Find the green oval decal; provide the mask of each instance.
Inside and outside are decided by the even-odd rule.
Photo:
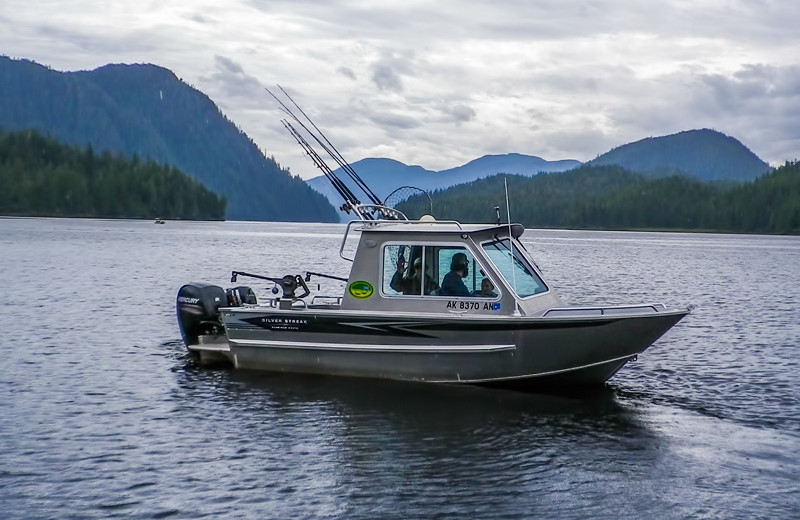
[[[354,297],[360,299],[364,299],[369,298],[373,294],[374,290],[373,286],[369,282],[363,281],[357,281],[350,284],[349,289],[349,293]]]

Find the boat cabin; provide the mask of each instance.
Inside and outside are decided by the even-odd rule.
[[[340,308],[344,310],[460,314],[513,315],[540,315],[548,309],[562,306],[563,302],[545,282],[539,270],[519,240],[525,228],[519,224],[505,225],[463,224],[453,221],[436,221],[428,217],[422,220],[354,221],[349,223],[339,251],[342,257],[353,262]],[[361,234],[353,259],[344,254],[345,243],[350,232],[355,227]]]

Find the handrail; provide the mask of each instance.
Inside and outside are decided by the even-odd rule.
[[[591,312],[598,312],[600,316],[606,316],[607,312],[612,313],[616,311],[631,311],[649,309],[655,313],[665,312],[666,308],[662,303],[655,304],[618,305],[602,306],[572,306],[551,308],[542,314],[542,317],[547,317],[551,312],[555,314],[562,313]]]
[[[341,305],[343,298],[342,296],[334,296],[320,295],[316,295],[312,297],[311,305],[315,305],[317,300],[330,299],[336,300],[336,305]]]
[[[355,258],[349,258],[345,256],[343,252],[350,229],[353,224],[365,222],[369,222],[370,221],[358,220],[353,220],[348,222],[340,247],[339,253],[342,258],[348,261],[353,262]]]
[[[352,207],[356,212],[359,215],[365,214],[361,211],[366,209],[366,212],[378,212],[388,217],[392,217],[391,220],[403,220],[407,221],[409,220],[405,214],[397,209],[378,204],[358,204]]]
[[[372,220],[356,219],[348,222],[340,247],[339,253],[342,258],[353,263],[353,258],[346,257],[343,252],[351,227],[355,224],[363,224],[367,227],[372,227],[381,224],[423,225],[438,224],[451,224],[457,226],[459,230],[463,231],[464,229],[461,223],[455,220],[440,220],[430,221],[408,220]]]

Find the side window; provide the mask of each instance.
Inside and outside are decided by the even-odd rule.
[[[408,257],[411,247],[407,245],[388,245],[384,247],[383,258],[383,292],[388,295],[396,295],[403,294],[402,288],[397,282],[405,272],[407,265]]]
[[[422,296],[435,294],[438,289],[438,285],[430,275],[431,267],[429,258],[430,248],[418,245],[388,245],[384,247],[383,262],[383,293],[391,296],[395,295]]]
[[[437,263],[438,267],[440,289],[439,294],[443,296],[482,297],[492,298],[498,295],[491,280],[486,276],[485,272],[465,247],[440,247],[438,251]]]

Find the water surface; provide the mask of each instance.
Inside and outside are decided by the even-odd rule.
[[[316,224],[151,222],[60,219],[0,219],[0,318],[4,328],[0,374],[0,509],[2,518],[525,518],[800,518],[800,311],[800,239],[795,237],[528,230],[523,238],[549,281],[570,304],[664,302],[669,306],[698,305],[694,312],[612,380],[607,389],[575,395],[535,395],[488,389],[199,369],[188,363],[174,316],[175,294],[183,282],[205,281],[227,286],[231,269],[275,276],[312,270],[345,277],[349,264],[337,256],[343,225]],[[339,282],[321,279],[323,293],[341,293]],[[266,297],[270,284],[251,283],[258,295]]]

